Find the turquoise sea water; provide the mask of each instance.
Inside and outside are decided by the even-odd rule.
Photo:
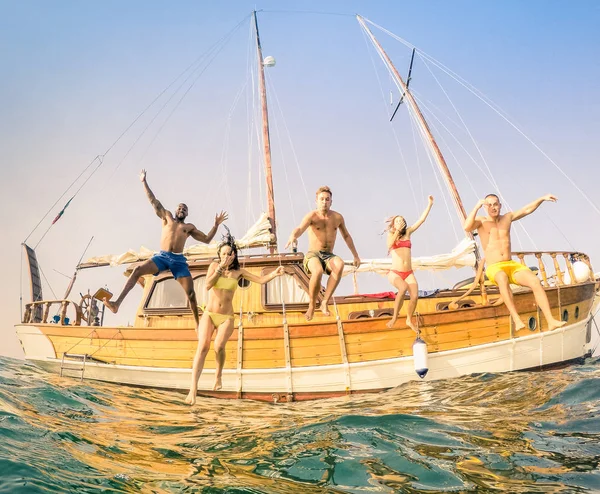
[[[184,395],[180,393],[78,381],[46,373],[23,361],[0,358],[0,493],[73,492],[204,492],[208,493],[463,492],[600,492],[600,359],[556,370],[466,377],[442,382],[414,382],[384,393],[300,403],[278,404],[200,398],[192,409],[182,403]]]

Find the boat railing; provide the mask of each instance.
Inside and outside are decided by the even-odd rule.
[[[546,288],[567,286],[596,281],[589,257],[585,253],[570,251],[519,251],[511,253],[512,257],[516,257],[521,264],[538,271],[542,286]],[[449,304],[448,307],[451,311],[465,306],[460,303],[476,289],[479,288],[481,295],[481,305],[489,305],[489,301],[487,295],[484,270],[480,267],[473,282],[468,290]]]
[[[81,307],[76,303],[70,300],[45,300],[41,301],[37,301],[26,304],[22,323],[38,323],[47,324],[51,309],[54,305],[57,309],[56,315],[52,317],[51,323],[56,323],[62,325],[69,324],[80,327],[83,313]],[[69,306],[72,306],[75,312],[75,316],[74,320],[67,318],[67,312]],[[40,321],[38,315],[40,307],[44,307]]]

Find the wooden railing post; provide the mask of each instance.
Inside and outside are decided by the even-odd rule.
[[[70,303],[69,302],[65,300],[61,302],[60,318],[60,322],[63,326],[65,323],[65,321],[68,303]]]
[[[542,285],[547,287],[548,285],[547,275],[546,271],[545,266],[542,259],[542,253],[535,253],[535,255],[538,260],[539,269],[542,276]]]
[[[563,276],[563,274],[560,268],[560,266],[557,259],[557,254],[555,253],[550,253],[551,258],[552,256],[554,266],[557,283],[559,286],[564,285]]]
[[[526,265],[524,258],[524,255],[526,254],[521,253],[517,253],[517,257],[519,258],[520,262],[523,266],[527,266]]]
[[[45,302],[45,306],[42,319],[42,323],[46,324],[47,322],[48,317],[50,309],[51,304],[52,304],[51,302],[47,302],[46,304]]]

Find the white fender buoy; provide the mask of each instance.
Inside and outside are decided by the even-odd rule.
[[[276,61],[274,57],[272,56],[266,56],[263,61],[263,65],[267,67],[272,67],[276,65]]]
[[[428,355],[427,346],[425,342],[418,336],[413,343],[413,353],[414,367],[415,371],[420,378],[424,378],[428,371]]]

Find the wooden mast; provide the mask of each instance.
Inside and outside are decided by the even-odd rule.
[[[404,81],[393,64],[391,60],[365,23],[363,18],[357,14],[357,20],[365,30],[392,71],[404,94],[403,94],[414,111],[423,130],[429,141],[439,167],[446,181],[457,211],[462,222],[466,220],[467,215],[458,191],[449,169],[441,152],[421,111]],[[468,236],[473,239],[473,234],[469,231]]]
[[[259,89],[261,97],[262,112],[263,151],[267,191],[268,213],[275,244],[269,247],[270,252],[274,253],[277,248],[276,219],[275,212],[274,192],[271,165],[271,152],[268,115],[266,89],[262,51],[260,40],[256,11],[253,11],[257,49],[259,84]]]

